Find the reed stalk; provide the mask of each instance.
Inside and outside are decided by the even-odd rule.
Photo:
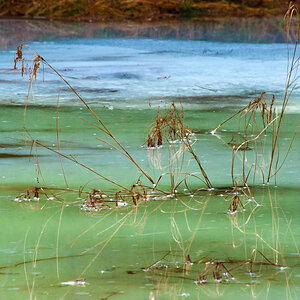
[[[272,144],[271,156],[269,166],[267,181],[269,183],[271,178],[277,174],[279,157],[279,143],[278,141],[281,125],[283,121],[285,111],[289,101],[291,95],[293,91],[296,87],[294,80],[298,78],[297,73],[300,58],[297,54],[300,30],[300,20],[299,11],[297,7],[291,1],[287,13],[286,11],[285,18],[287,22],[286,27],[287,42],[288,60],[288,71],[286,84],[284,96],[280,116],[279,114],[278,124],[276,124],[274,141]],[[289,44],[289,40],[291,24],[295,17],[297,24],[297,31],[295,44],[293,49],[291,62],[290,63]],[[273,164],[275,159],[275,154],[277,148],[277,159],[276,163],[275,170],[272,175]],[[290,147],[287,153],[288,154]]]
[[[21,44],[23,45],[18,46],[16,56],[14,63],[14,69],[17,69],[17,65],[18,61],[22,61],[22,66],[21,70],[23,76],[24,72],[24,68],[23,47],[27,47],[34,51],[35,55],[33,68],[30,74],[30,82],[32,83],[33,77],[36,81],[37,71],[40,66],[40,62],[49,67],[68,87],[77,97],[84,105],[91,114],[97,121],[102,127],[102,128],[98,126],[94,125],[100,130],[110,137],[120,148],[119,151],[129,159],[145,176],[153,185],[156,182],[152,178],[136,161],[129,153],[125,148],[112,133],[102,121],[88,104],[74,88],[70,84],[58,71],[41,56],[33,49],[30,46]],[[105,180],[108,179],[103,176],[100,176]],[[114,181],[107,180],[112,183]],[[92,124],[91,121],[87,123]],[[24,125],[24,131],[25,129],[25,123]],[[27,112],[25,110],[24,114]],[[59,150],[59,155],[61,155]],[[41,143],[38,144],[41,145]],[[86,168],[89,169],[91,168]]]

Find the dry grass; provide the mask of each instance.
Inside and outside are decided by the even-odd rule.
[[[197,164],[203,177],[204,182],[208,188],[212,188],[212,185],[202,164],[199,158],[192,147],[197,140],[191,129],[184,123],[184,113],[182,105],[179,110],[173,102],[168,110],[167,108],[162,114],[158,109],[154,124],[150,130],[146,143],[149,148],[161,147],[165,143],[168,145],[170,150],[169,155],[170,166],[171,172],[171,185],[173,190],[175,189],[174,174],[183,174],[182,170],[184,161],[184,153],[189,152]],[[182,156],[182,161],[179,165],[179,157]],[[179,149],[176,148],[176,143],[179,143]],[[191,175],[190,173],[185,178]]]
[[[263,184],[265,183],[265,176],[267,184],[273,179],[276,186],[276,175],[282,167],[292,147],[300,122],[295,126],[295,130],[293,136],[287,139],[288,146],[287,151],[282,155],[279,143],[279,135],[284,119],[285,112],[291,95],[297,86],[299,61],[298,46],[300,30],[300,17],[298,8],[291,2],[285,16],[285,22],[287,39],[288,69],[284,95],[279,112],[275,106],[275,99],[274,95],[269,102],[265,99],[266,93],[263,93],[252,101],[247,105],[222,122],[210,132],[215,135],[217,130],[225,124],[233,119],[238,118],[238,132],[243,138],[243,142],[237,144],[233,143],[232,148],[233,155],[232,160],[231,174],[233,186],[237,185],[234,174],[235,168],[235,158],[239,155],[242,162],[240,174],[244,183],[247,183],[252,171],[253,174],[253,186],[255,183],[255,177],[257,173],[261,173]],[[265,159],[267,131],[271,128],[269,136],[271,140],[271,150],[269,156]],[[290,35],[291,24],[296,24],[297,27],[295,43],[290,45],[291,33]],[[254,149],[254,155],[251,162],[247,159],[246,151],[250,149]],[[259,162],[258,156],[262,156]]]
[[[163,112],[161,112],[159,107],[155,120],[155,121],[150,131],[146,142],[148,148],[153,148],[162,146],[164,143],[168,144],[176,141],[180,141],[186,138],[189,138],[192,134],[192,130],[187,127],[183,122],[184,116],[183,112],[183,108],[181,106],[181,111],[177,109],[177,108],[173,102],[170,107]]]
[[[40,55],[33,49],[27,45],[21,45],[17,47],[16,57],[14,61],[14,65],[13,70],[20,70],[22,75],[27,74],[29,78],[29,85],[27,97],[24,112],[24,123],[23,121],[24,136],[26,140],[26,135],[30,139],[32,144],[41,146],[53,152],[58,154],[60,158],[63,157],[79,165],[96,174],[105,180],[121,188],[126,190],[126,188],[114,181],[93,170],[89,167],[81,163],[71,156],[63,155],[60,151],[60,149],[56,150],[46,146],[33,139],[27,130],[25,124],[26,114],[29,98],[29,93],[32,87],[33,81],[37,79],[37,72],[41,63],[49,68],[58,76],[85,107],[89,112],[92,117],[96,120],[96,124],[84,119],[80,119],[85,122],[86,122],[100,131],[112,141],[110,142],[100,139],[100,140],[118,151],[132,162],[153,185],[155,182],[147,172],[142,169],[142,168],[128,152],[97,115],[94,111],[75,89],[71,86],[67,80]],[[31,58],[24,58],[24,48],[28,49],[34,53],[31,53]],[[59,145],[58,124],[56,121],[57,140]],[[18,63],[21,62],[21,66],[17,68]],[[55,118],[58,119],[58,110]],[[59,102],[57,101],[57,111]],[[111,142],[116,144],[112,146]]]
[[[235,141],[234,136],[230,142],[225,143],[232,151],[232,159],[231,174],[233,186],[236,186],[236,180],[234,174],[237,168],[236,165],[236,158],[238,157],[241,162],[241,169],[240,174],[242,181],[246,184],[252,173],[253,180],[253,184],[255,184],[255,177],[257,173],[261,175],[262,173],[263,182],[264,184],[264,171],[266,164],[265,155],[266,136],[268,128],[275,124],[278,118],[274,104],[275,100],[274,95],[268,102],[266,98],[266,93],[261,93],[260,96],[249,102],[249,104],[239,110],[221,123],[210,132],[218,137],[216,133],[219,128],[233,119],[237,119],[237,130],[240,141]],[[271,131],[272,138],[275,130]],[[252,154],[248,156],[247,151]]]
[[[287,23],[287,34],[288,38],[291,21],[295,19],[298,28],[296,41],[292,49],[290,59],[289,39],[288,46],[289,67],[287,77],[285,92],[280,109],[280,113],[276,110],[279,108],[275,106],[275,99],[274,94],[269,101],[265,99],[267,94],[262,92],[260,96],[249,102],[249,104],[239,110],[221,123],[210,132],[221,140],[222,140],[216,133],[218,129],[228,122],[234,119],[238,119],[238,123],[237,130],[243,141],[235,143],[234,138],[227,144],[232,150],[232,159],[231,174],[233,186],[236,186],[236,179],[234,174],[236,170],[236,158],[239,157],[241,164],[239,173],[242,179],[241,181],[246,184],[252,173],[253,185],[255,185],[255,178],[257,174],[261,175],[263,184],[269,183],[273,177],[276,186],[276,175],[282,167],[292,147],[300,122],[295,127],[294,135],[288,139],[287,151],[282,155],[279,143],[279,133],[284,120],[285,111],[292,93],[297,85],[296,81],[298,77],[297,72],[299,64],[299,57],[297,52],[300,29],[299,13],[296,7],[292,3],[286,15]],[[269,140],[271,144],[271,150],[268,156],[266,146]],[[251,155],[247,155],[248,150],[253,150]]]
[[[269,266],[285,268],[285,266],[276,263],[267,258],[263,252],[256,248],[252,249],[250,259],[240,260],[232,260],[230,259],[221,261],[205,257],[199,260],[192,261],[189,254],[185,254],[186,262],[177,262],[175,266],[165,258],[172,254],[170,250],[163,256],[148,266],[141,269],[145,272],[150,272],[154,273],[158,271],[166,270],[169,274],[174,273],[181,273],[183,279],[190,279],[197,274],[197,278],[193,280],[195,284],[200,285],[206,284],[208,282],[212,281],[216,283],[227,283],[233,280],[239,280],[233,275],[233,271],[249,265],[249,269],[246,271],[251,277],[253,274],[254,266]],[[255,254],[259,253],[263,260],[261,261],[255,260]],[[167,277],[166,274],[160,273],[159,276]]]
[[[75,1],[69,0],[48,1],[44,0],[20,0],[16,1],[10,0],[0,2],[0,16],[27,16],[25,17],[41,16],[55,18],[73,18],[106,20],[151,19],[190,18],[194,19],[206,17],[245,16],[267,16],[282,15],[287,8],[285,0],[259,0],[255,1],[251,0],[241,1],[236,0],[228,1],[178,0],[95,0],[88,1],[82,0]]]

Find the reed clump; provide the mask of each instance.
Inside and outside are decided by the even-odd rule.
[[[176,105],[173,103],[162,114],[159,109],[155,118],[155,122],[150,131],[148,135],[146,143],[149,149],[162,147],[163,143],[171,147],[170,151],[174,150],[172,156],[172,152],[170,152],[169,157],[172,157],[170,165],[174,163],[178,164],[178,160],[179,156],[185,157],[183,155],[184,152],[189,152],[197,164],[203,177],[203,181],[210,190],[213,187],[203,166],[198,156],[193,149],[193,145],[197,140],[194,133],[192,131],[184,122],[184,111],[182,105],[179,110]],[[169,173],[172,177],[172,175],[183,173],[181,172],[183,161],[180,166],[177,166],[174,171]],[[173,150],[177,143],[181,148]],[[174,184],[172,184],[173,188],[171,189],[174,191]]]
[[[164,112],[161,112],[159,108],[155,118],[155,122],[150,131],[148,135],[146,143],[148,148],[153,148],[160,147],[164,144],[162,143],[171,144],[185,140],[194,136],[194,135],[191,129],[186,126],[183,121],[184,117],[184,112],[182,107],[179,111],[173,102],[168,110],[167,108]]]
[[[88,212],[98,212],[103,209],[109,209],[128,206],[126,205],[131,204],[136,207],[142,201],[145,203],[155,196],[155,193],[150,188],[143,185],[140,179],[126,190],[112,191],[107,191],[105,192],[100,190],[94,189],[89,193],[82,204],[81,209]]]
[[[255,184],[255,178],[256,174],[261,175],[263,184],[268,183],[268,185],[273,177],[276,186],[276,175],[282,167],[291,149],[300,121],[296,127],[294,134],[288,141],[288,149],[284,155],[280,154],[279,135],[284,119],[285,112],[291,95],[297,84],[298,77],[297,72],[299,64],[298,44],[300,31],[300,15],[297,7],[291,2],[285,16],[288,52],[288,71],[284,95],[279,112],[275,104],[275,98],[274,94],[268,104],[265,98],[267,94],[264,92],[258,97],[253,100],[247,105],[239,110],[221,123],[210,132],[216,136],[216,131],[225,124],[233,119],[238,118],[238,132],[242,135],[243,139],[241,143],[232,145],[232,158],[231,175],[233,186],[236,186],[235,171],[236,158],[240,153],[241,165],[241,169],[239,173],[243,182],[247,182],[252,171],[253,185]],[[295,42],[292,49],[290,49],[289,41],[290,37],[290,29],[293,22],[297,23],[297,32]],[[269,156],[266,158],[266,139],[269,135],[271,142],[271,150]],[[254,154],[252,158],[252,164],[248,161],[246,151],[250,149],[254,149]]]
[[[185,279],[192,279],[196,285],[204,285],[208,283],[212,280],[216,283],[227,283],[233,281],[241,281],[240,275],[234,275],[233,271],[243,268],[249,276],[253,276],[254,272],[254,266],[259,266],[259,271],[262,275],[264,271],[261,268],[261,266],[271,266],[279,268],[285,268],[285,266],[273,262],[260,250],[256,248],[253,248],[249,259],[241,260],[231,260],[233,259],[224,260],[210,259],[206,257],[199,260],[192,261],[189,254],[186,254],[186,260],[183,262],[175,261],[177,262],[171,262],[166,258],[173,253],[169,251],[159,259],[142,269],[145,272],[151,272],[155,273],[157,271],[165,270],[170,277],[172,273],[181,273]],[[262,257],[263,261],[256,260],[255,255],[257,253]],[[245,270],[245,266],[249,266],[250,267]],[[245,272],[243,272],[242,275],[243,277]],[[166,277],[166,274],[162,275]]]
[[[29,187],[26,191],[18,195],[18,196],[13,200],[17,202],[30,201],[39,201],[40,199],[40,194],[45,194],[45,190],[41,187]]]

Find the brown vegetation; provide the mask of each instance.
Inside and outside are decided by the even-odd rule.
[[[229,16],[275,16],[282,15],[287,8],[287,1],[281,0],[217,0],[213,1],[193,0],[99,0],[59,0],[55,1],[37,0],[19,0],[17,1],[11,0],[0,1],[0,16],[46,17],[59,19],[63,18],[88,20],[89,19],[102,21],[115,20],[155,20],[181,18],[195,19],[210,18]]]
[[[199,260],[192,261],[189,254],[185,254],[186,261],[181,263],[176,263],[176,266],[166,260],[166,257],[172,254],[170,250],[161,258],[145,268],[141,271],[154,273],[163,269],[170,274],[173,273],[179,273],[183,274],[185,279],[192,279],[197,273],[197,279],[193,280],[195,284],[200,285],[206,284],[208,281],[218,283],[227,283],[235,279],[235,278],[231,272],[249,265],[248,274],[253,277],[253,272],[254,266],[277,267],[282,268],[286,268],[286,266],[278,264],[268,259],[264,253],[257,248],[253,248],[252,250],[250,259],[242,260],[234,260],[230,259],[222,261],[211,259],[205,257]],[[262,261],[256,260],[255,254],[259,254],[262,258]],[[165,276],[167,274],[160,273],[156,274]],[[211,279],[207,280],[209,276]],[[189,277],[185,275],[191,275]]]
[[[220,124],[210,132],[213,134],[223,125],[234,118],[238,116],[238,129],[244,140],[241,144],[233,144],[232,150],[233,152],[231,173],[233,185],[236,186],[236,181],[239,177],[235,178],[234,174],[235,166],[235,159],[238,154],[241,154],[241,159],[242,163],[240,175],[243,183],[247,182],[252,171],[253,175],[253,184],[255,184],[255,179],[256,173],[261,173],[263,182],[265,184],[265,177],[264,168],[267,173],[266,180],[268,185],[273,177],[276,186],[276,175],[282,167],[292,147],[293,142],[300,123],[296,127],[293,137],[287,138],[289,146],[283,157],[279,143],[279,134],[284,117],[284,114],[291,95],[296,86],[297,75],[297,69],[299,65],[299,57],[297,53],[300,29],[299,16],[299,12],[296,6],[291,3],[285,17],[287,34],[287,41],[289,44],[290,33],[289,29],[293,19],[297,17],[297,33],[294,48],[288,48],[289,66],[285,91],[283,100],[281,106],[280,113],[278,113],[277,108],[274,104],[276,100],[274,96],[270,99],[268,104],[264,98],[266,93],[263,93],[252,101],[246,106],[238,111]],[[267,132],[269,127],[271,130],[271,152],[268,157],[264,157],[266,153],[265,149]],[[246,151],[253,148],[254,150],[254,157],[252,157],[252,163],[250,163],[251,159],[247,159]],[[262,158],[259,163],[259,156]]]

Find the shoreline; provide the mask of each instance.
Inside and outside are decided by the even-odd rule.
[[[131,21],[135,22],[150,21],[208,21],[224,17],[274,17],[283,16],[288,8],[288,3],[283,0],[230,0],[226,1],[222,0],[207,1],[199,0],[158,0],[154,1],[136,0],[129,1],[117,0],[88,1],[84,0],[71,1],[67,0],[56,1],[38,0],[20,0],[16,2],[11,0],[0,3],[0,17],[8,18],[13,17],[40,18],[59,21],[101,22],[114,21],[122,22]]]
[[[0,49],[8,49],[13,48],[22,43],[26,43],[36,41],[49,41],[59,39],[100,38],[141,38],[164,39],[198,40],[207,41],[230,42],[253,43],[286,43],[286,35],[283,17],[261,18],[235,18],[220,18],[212,20],[199,22],[195,21],[149,22],[91,22],[61,21],[36,18],[0,18]],[[291,33],[296,32],[296,28],[292,28]]]

